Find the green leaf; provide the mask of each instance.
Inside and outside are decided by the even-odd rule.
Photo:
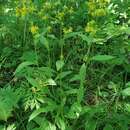
[[[55,110],[57,108],[57,104],[56,106],[53,102],[53,104],[51,104],[47,106],[43,107],[45,108],[40,108],[36,110],[30,115],[29,120],[30,122],[32,120],[37,116],[42,113],[47,113],[47,112]]]
[[[86,72],[86,67],[85,63],[81,66],[79,74],[80,77],[79,77],[81,81],[84,81],[85,80]]]
[[[70,82],[74,82],[75,81],[80,80],[80,75],[78,74],[74,75],[70,80]]]
[[[59,117],[56,118],[56,123],[59,129],[62,130],[66,130],[66,128],[64,120]]]
[[[82,40],[87,42],[88,46],[89,45],[93,42],[93,38],[89,36],[83,35],[85,34],[79,34],[79,35],[82,39]]]
[[[48,38],[46,38],[43,36],[41,36],[40,39],[41,44],[43,44],[45,46],[48,51],[49,51],[49,43],[47,39]]]
[[[86,75],[86,66],[87,65],[83,64],[80,69],[79,75],[80,81],[80,87],[78,92],[78,96],[77,99],[78,97],[78,102],[81,102],[83,100],[84,94],[84,83]]]
[[[80,104],[77,102],[75,103],[74,103],[71,107],[69,111],[66,115],[66,117],[70,119],[74,119],[79,118],[81,111],[82,113],[82,108]]]
[[[65,78],[65,77],[73,72],[70,71],[65,71],[67,72],[62,72],[57,75],[56,80]]]
[[[96,130],[96,128],[97,122],[95,120],[91,119],[92,120],[87,121],[85,125],[85,130]]]
[[[62,60],[58,60],[56,63],[56,68],[58,72],[60,70],[60,68],[61,70],[64,65],[64,61]]]
[[[110,55],[96,55],[92,57],[92,60],[96,61],[100,61],[100,62],[104,61],[108,61],[113,59],[116,58]]]
[[[82,32],[70,32],[72,33],[65,34],[64,39],[66,39],[74,37],[81,33]]]
[[[113,128],[110,124],[106,124],[103,130],[113,130]]]
[[[4,88],[0,89],[0,120],[7,121],[8,118],[12,116],[12,112],[15,107],[17,106],[17,102],[19,101],[20,95],[19,95],[17,90],[16,92],[12,89],[10,88],[12,87],[6,87],[8,88]]]
[[[130,96],[130,88],[125,88],[127,89],[122,90],[122,94],[125,96]]]
[[[52,79],[48,79],[47,81],[47,85],[54,86],[56,86],[56,82]]]
[[[37,87],[39,85],[37,81],[34,79],[30,77],[26,77],[26,78],[30,84],[34,87]]]
[[[37,54],[33,51],[27,51],[26,53],[25,51],[20,59],[23,61],[25,61],[36,62],[37,60]]]
[[[28,66],[37,64],[34,62],[27,61],[22,63],[16,68],[16,69],[14,73],[15,74],[20,73],[23,69],[27,67]]]
[[[7,121],[8,118],[12,116],[12,106],[7,106],[9,105],[2,102],[0,104],[0,120]]]
[[[130,81],[125,84],[127,85],[125,86],[130,87]]]

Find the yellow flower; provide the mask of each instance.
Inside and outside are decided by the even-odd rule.
[[[60,20],[62,20],[64,18],[65,14],[64,12],[60,12],[55,16]]]
[[[71,33],[73,30],[73,28],[71,27],[67,28],[63,28],[63,30],[64,34]]]
[[[28,11],[27,7],[24,6],[21,10],[21,15],[24,16],[26,15]]]
[[[85,28],[85,32],[94,33],[95,34],[97,30],[96,31],[97,26],[95,21],[93,20],[89,22],[88,22],[87,26]]]
[[[89,2],[87,3],[89,10],[89,11],[93,11],[96,7],[96,4],[93,2]]]
[[[36,34],[37,33],[39,28],[37,27],[39,26],[32,25],[30,29],[32,34]]]

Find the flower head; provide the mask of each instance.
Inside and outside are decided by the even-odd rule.
[[[73,29],[74,28],[70,27],[68,28],[63,28],[63,30],[64,34],[71,33]]]
[[[37,27],[39,26],[32,25],[30,29],[32,34],[36,34],[37,33],[39,28]]]

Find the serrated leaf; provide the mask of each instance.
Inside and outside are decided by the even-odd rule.
[[[108,61],[114,59],[116,57],[109,55],[96,55],[92,57],[92,60],[96,61],[100,61],[100,62],[104,61]]]
[[[7,106],[9,105],[1,102],[0,105],[0,120],[7,121],[8,118],[12,116],[12,106]]]
[[[12,111],[14,107],[16,107],[18,101],[20,97],[17,92],[13,92],[15,91],[9,87],[5,88],[0,89],[0,120],[8,121],[7,120],[8,118],[12,116]]]

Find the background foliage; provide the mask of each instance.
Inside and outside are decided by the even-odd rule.
[[[0,0],[0,83],[0,130],[126,130],[130,129],[130,103],[129,99],[130,93],[130,20],[130,0],[12,0]]]

